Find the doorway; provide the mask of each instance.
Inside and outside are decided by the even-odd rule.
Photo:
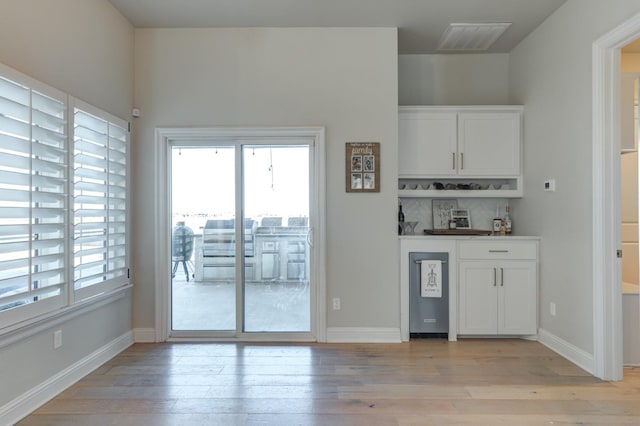
[[[620,87],[621,111],[620,109],[621,123],[620,139],[621,143],[621,204],[622,230],[621,234],[622,258],[622,331],[623,363],[625,367],[631,367],[640,366],[640,298],[639,275],[639,217],[638,144],[638,104],[640,85],[640,39],[621,48],[621,72]]]
[[[167,274],[161,289],[164,293],[163,312],[158,318],[164,331],[163,340],[176,339],[321,340],[324,328],[324,297],[317,297],[324,292],[323,256],[324,236],[323,133],[322,129],[185,129],[159,130],[168,177],[162,182],[167,196],[163,200],[166,243],[163,250]]]
[[[621,247],[620,213],[621,209],[620,180],[620,116],[619,112],[620,98],[619,94],[620,80],[620,49],[632,41],[640,37],[640,14],[637,14],[594,42],[592,47],[593,65],[592,75],[593,81],[593,196],[592,200],[593,212],[593,238],[594,362],[594,375],[605,380],[621,380],[623,376],[622,347],[622,294],[620,286],[609,283],[621,283],[621,263],[616,253]]]

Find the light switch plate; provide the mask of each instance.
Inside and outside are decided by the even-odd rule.
[[[556,184],[555,179],[549,179],[544,181],[544,191],[551,192],[555,192],[556,188]]]

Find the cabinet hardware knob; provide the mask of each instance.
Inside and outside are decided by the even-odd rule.
[[[489,250],[489,253],[507,253],[510,251],[508,250]]]
[[[456,156],[455,152],[452,152],[452,169],[455,170],[455,166]]]
[[[500,268],[501,274],[501,286],[504,287],[504,269],[502,268]]]
[[[464,154],[462,153],[460,153],[460,168],[461,170],[464,169]]]
[[[494,271],[494,281],[493,286],[497,286],[497,268],[494,267],[493,269]]]

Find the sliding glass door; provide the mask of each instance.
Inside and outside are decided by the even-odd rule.
[[[222,143],[179,144],[171,146],[171,336],[237,336],[258,333],[311,333],[312,286],[310,281],[311,237],[310,186],[312,145],[303,141],[289,141],[274,143],[270,141],[226,141]]]
[[[243,181],[245,234],[250,242],[245,245],[244,292],[244,332],[310,332],[309,239],[309,147],[305,145],[296,146],[250,145],[243,147]]]
[[[190,331],[214,330],[219,331],[234,331],[236,327],[236,292],[235,287],[236,269],[235,246],[235,148],[231,146],[211,146],[201,147],[175,146],[171,151],[172,178],[171,183],[172,218],[171,245],[171,298],[172,302],[171,317],[173,330]]]

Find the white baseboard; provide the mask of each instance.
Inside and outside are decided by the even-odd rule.
[[[133,341],[136,343],[156,343],[155,337],[156,339],[155,328],[133,328]]]
[[[132,334],[130,330],[89,355],[63,370],[6,404],[0,408],[0,419],[10,425],[16,423],[69,387],[133,344]]]
[[[590,354],[555,335],[543,329],[539,329],[538,334],[538,341],[552,350],[591,374],[595,376],[595,362],[593,354]]]
[[[326,333],[327,343],[400,343],[402,340],[400,330],[399,328],[370,328],[348,327],[328,327]]]

